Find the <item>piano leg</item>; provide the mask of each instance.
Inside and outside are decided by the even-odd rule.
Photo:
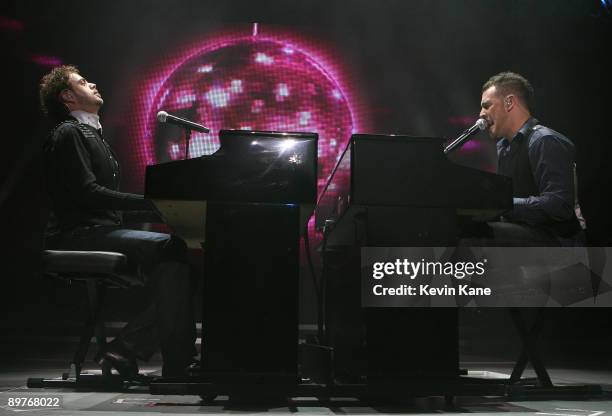
[[[202,373],[218,384],[249,385],[284,384],[291,387],[297,385],[298,332],[299,207],[285,205],[210,203],[208,208],[205,251],[203,309]],[[217,391],[222,394],[231,392]]]

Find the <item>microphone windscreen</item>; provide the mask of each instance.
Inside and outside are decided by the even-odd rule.
[[[159,111],[157,114],[157,120],[162,123],[165,123],[168,115],[168,113],[164,111]]]
[[[476,123],[476,125],[480,130],[484,130],[488,127],[488,123],[485,119],[481,118],[479,118]],[[159,118],[159,113],[158,116]]]

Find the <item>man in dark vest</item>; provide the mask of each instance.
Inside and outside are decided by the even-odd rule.
[[[95,84],[86,80],[74,66],[59,66],[42,78],[40,89],[41,105],[46,114],[59,123],[49,136],[44,145],[44,157],[47,187],[51,201],[51,209],[46,238],[46,249],[106,251],[120,252],[127,256],[129,265],[146,281],[145,287],[150,297],[148,307],[125,326],[116,338],[97,354],[96,359],[102,366],[115,368],[125,378],[136,378],[138,374],[137,359],[148,360],[157,349],[161,347],[163,362],[162,374],[167,377],[184,375],[195,354],[195,325],[191,303],[192,283],[190,269],[186,257],[186,244],[179,238],[165,234],[128,229],[122,224],[122,211],[153,211],[152,204],[141,195],[119,191],[120,169],[116,156],[103,134],[98,112],[104,101]]]
[[[575,183],[575,149],[573,143],[560,133],[541,125],[532,115],[534,91],[530,83],[521,75],[511,72],[502,72],[492,77],[483,85],[480,117],[487,121],[489,134],[497,141],[498,173],[513,178],[513,209],[503,215],[501,222],[489,223],[489,238],[510,245],[525,243],[547,246],[574,240],[584,226],[577,202]]]

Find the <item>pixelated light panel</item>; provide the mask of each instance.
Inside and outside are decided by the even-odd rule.
[[[193,132],[190,143],[190,157],[196,157],[213,153],[219,148],[219,130],[224,129],[299,132],[315,132],[319,134],[319,158],[318,191],[321,192],[351,134],[366,128],[362,107],[347,80],[353,79],[340,62],[334,62],[331,58],[330,46],[295,35],[254,25],[247,31],[239,29],[209,36],[204,40],[192,45],[170,60],[161,58],[150,79],[143,83],[135,108],[135,130],[132,135],[134,142],[132,165],[138,173],[144,172],[144,166],[184,158],[184,131],[175,126],[157,123],[156,114],[161,110],[200,123],[210,128],[210,134]]]

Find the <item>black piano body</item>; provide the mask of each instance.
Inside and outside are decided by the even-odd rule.
[[[146,167],[145,195],[149,198],[157,200],[163,199],[287,204],[313,203],[316,198],[316,188],[311,185],[316,184],[317,167],[316,152],[317,134],[310,133],[262,132],[239,130],[220,130],[220,148],[213,154],[190,159],[167,162]]]
[[[367,379],[370,384],[390,385],[402,380],[421,389],[427,380],[436,380],[433,384],[442,389],[441,379],[453,382],[459,375],[458,340],[458,315],[456,309],[436,308],[361,308],[360,247],[440,247],[456,245],[465,219],[491,217],[512,207],[512,184],[509,178],[458,165],[443,155],[442,139],[388,135],[353,135],[317,204],[315,211],[317,229],[325,230],[323,259],[327,285],[326,304],[326,323],[329,343],[334,349],[334,375],[349,380]]]
[[[298,382],[298,298],[299,236],[312,212],[316,199],[317,157],[317,135],[310,133],[285,133],[224,130],[220,132],[221,148],[214,154],[186,160],[169,162],[147,167],[145,196],[153,201],[167,223],[193,247],[204,246],[202,373],[199,388],[219,394],[239,394],[241,386],[253,392],[253,385],[269,390],[271,385],[292,389]]]
[[[317,228],[321,229],[327,221],[333,223],[334,231],[328,238],[327,245],[353,245],[357,236],[350,234],[354,218],[367,213],[370,226],[367,230],[368,244],[391,247],[419,244],[430,245],[434,243],[453,243],[459,234],[456,219],[463,217],[492,217],[512,208],[512,186],[510,178],[459,165],[450,161],[442,150],[443,139],[437,138],[390,135],[367,135],[357,134],[352,136],[318,202],[315,211]],[[378,224],[380,212],[383,222],[394,227],[390,230],[383,224]]]

